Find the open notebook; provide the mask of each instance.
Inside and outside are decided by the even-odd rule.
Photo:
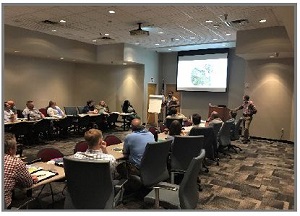
[[[29,166],[27,168],[31,175],[33,175],[37,176],[38,180],[36,183],[38,183],[46,179],[53,177],[54,176],[59,174],[56,172],[54,172],[49,170],[45,170],[41,167]]]

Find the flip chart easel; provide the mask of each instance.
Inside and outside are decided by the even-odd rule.
[[[161,111],[161,108],[162,102],[164,98],[164,96],[162,95],[149,95],[149,104],[148,113],[154,113],[155,115],[155,122],[157,126],[158,124],[158,115]],[[149,122],[149,118],[148,116],[147,123]]]

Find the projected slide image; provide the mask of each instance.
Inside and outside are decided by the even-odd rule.
[[[204,68],[195,67],[191,72],[191,76],[190,76],[192,84],[195,86],[211,86],[211,76],[210,74],[212,69],[211,65],[207,65],[207,63],[204,67]]]
[[[195,56],[179,56],[178,60],[177,82],[177,90],[190,91],[200,91],[221,92],[225,92],[227,85],[227,66],[228,64],[227,53],[222,54],[193,55]]]

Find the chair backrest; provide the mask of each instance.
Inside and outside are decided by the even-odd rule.
[[[52,159],[56,158],[60,158],[64,156],[62,152],[61,153],[58,149],[52,148],[43,148],[45,149],[41,149],[37,154],[37,158],[41,158],[41,161],[44,162],[50,161]]]
[[[88,143],[85,141],[81,141],[77,143],[76,144],[74,148],[74,154],[77,152],[85,152],[88,148]]]
[[[216,123],[212,125],[216,139],[218,137],[219,131],[222,126],[223,123]]]
[[[234,130],[231,137],[231,140],[238,140],[240,137],[240,128],[243,118],[240,118],[235,124]]]
[[[70,115],[77,116],[78,115],[78,111],[76,107],[64,107],[65,113],[66,115]]]
[[[72,157],[63,157],[65,174],[67,181],[67,186],[72,202],[73,206],[77,209],[96,209],[113,208],[113,201],[114,193],[113,184],[110,167],[110,162],[108,161],[88,160],[76,159]]]
[[[77,106],[78,112],[80,114],[82,114],[84,109],[84,106]]]
[[[59,127],[60,129],[64,129],[72,126],[72,124],[73,120],[71,116],[67,116],[67,117],[60,119],[59,120],[55,122],[55,125]]]
[[[186,171],[190,163],[193,158],[198,156],[203,148],[204,148],[204,136],[200,135],[202,136],[175,136],[171,152],[171,171],[173,170],[177,170]]]
[[[90,116],[88,115],[84,115],[86,116],[80,117],[78,119],[78,127],[83,128],[85,128],[89,126],[90,120]]]
[[[110,113],[108,117],[107,116],[107,121],[110,122],[115,123],[117,121],[119,114],[115,113]]]
[[[145,151],[141,160],[140,172],[140,176],[142,184],[147,187],[150,187],[156,184],[169,178],[169,174],[167,168],[167,160],[169,153],[172,141],[173,140],[167,140],[165,141],[152,143],[148,143],[145,148]]]
[[[122,143],[122,142],[119,138],[114,135],[107,135],[104,139],[104,140],[107,144],[107,146],[117,144]]]
[[[230,133],[231,128],[234,123],[233,121],[229,122],[230,121],[225,121],[227,122],[224,122],[222,127],[221,128],[219,132],[218,139],[219,137],[219,144],[223,146],[227,146],[230,145],[231,142]]]
[[[179,190],[179,197],[180,205],[181,209],[195,209],[197,206],[199,195],[197,180],[199,173],[200,169],[202,166],[202,162],[205,156],[205,151],[206,150],[202,149],[200,155],[192,159],[185,174],[184,175],[182,182],[180,183]]]
[[[181,118],[166,118],[166,127],[169,128],[170,128],[171,123],[175,120],[178,120],[182,126],[183,119]]]
[[[39,110],[46,118],[48,116],[47,111],[47,109],[45,108],[40,108]]]
[[[214,134],[214,131],[212,127],[193,127],[190,131],[189,135],[192,136],[204,135],[204,148],[206,152],[206,156],[207,158],[214,159],[215,157],[215,153],[217,150],[217,140]]]

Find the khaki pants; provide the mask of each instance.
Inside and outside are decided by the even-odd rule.
[[[243,132],[244,140],[249,140],[249,130],[252,119],[252,116],[247,116],[243,117]]]

